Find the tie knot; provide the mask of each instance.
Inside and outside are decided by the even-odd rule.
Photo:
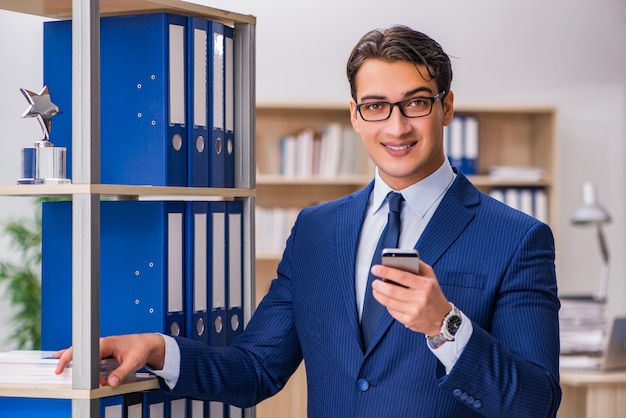
[[[394,192],[390,192],[387,196],[390,211],[400,213],[401,209],[401,202],[404,200],[402,194]]]

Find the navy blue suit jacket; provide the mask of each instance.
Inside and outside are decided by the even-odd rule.
[[[427,347],[423,334],[410,331],[385,312],[370,348],[363,348],[355,302],[355,259],[362,222],[373,184],[341,199],[302,210],[293,228],[275,279],[242,335],[229,348],[212,348],[184,339],[177,339],[181,352],[180,378],[172,392],[186,396],[217,400],[244,407],[253,405],[279,391],[303,359],[306,367],[309,417],[387,417],[549,417],[555,415],[561,396],[558,372],[559,343],[557,286],[555,277],[553,236],[548,226],[500,203],[477,190],[461,172],[456,178],[416,245],[423,260],[433,267],[445,295],[472,320],[473,333],[465,349],[449,374]]]

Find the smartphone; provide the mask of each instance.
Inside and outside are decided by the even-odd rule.
[[[384,248],[381,255],[382,261],[382,265],[400,269],[411,273],[418,274],[419,272],[419,252],[415,249]],[[384,281],[404,287],[398,283],[383,278]]]

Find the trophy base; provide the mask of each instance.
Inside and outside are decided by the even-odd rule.
[[[71,183],[71,180],[66,178],[66,147],[36,147],[34,148],[24,148],[22,151],[22,177],[16,181],[19,184],[66,184]]]

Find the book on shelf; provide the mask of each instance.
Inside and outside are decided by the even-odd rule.
[[[489,195],[499,201],[513,208],[521,211],[545,223],[548,223],[548,198],[545,188],[541,187],[497,187],[489,190]]]
[[[269,254],[274,255],[282,253],[285,247],[286,241],[290,233],[293,225],[299,212],[298,208],[281,208],[279,207],[271,208],[256,206],[256,250],[258,254]]]
[[[449,125],[444,127],[444,148],[451,165],[458,168],[467,175],[474,175],[478,173],[479,137],[479,123],[477,117],[468,115],[463,116],[455,115]]]
[[[320,141],[320,150],[319,173],[320,177],[332,177],[337,175],[340,171],[341,163],[342,137],[344,133],[344,127],[339,123],[331,123],[322,129]]]
[[[332,123],[318,130],[308,127],[303,128],[295,133],[284,135],[279,142],[280,164],[280,174],[286,177],[301,178],[305,179],[310,177],[333,178],[340,176],[351,176],[372,173],[371,163],[361,143],[359,135],[349,126],[344,126],[338,123]]]

